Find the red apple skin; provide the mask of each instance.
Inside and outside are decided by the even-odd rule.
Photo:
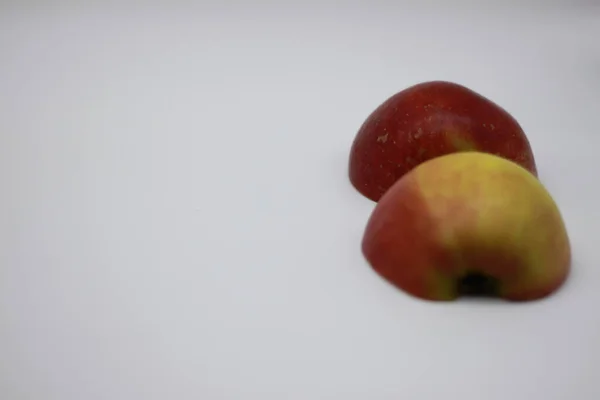
[[[436,157],[460,151],[477,151],[493,154],[510,160],[520,165],[537,177],[537,171],[533,154],[529,141],[520,125],[507,111],[483,96],[461,85],[443,81],[431,81],[412,86],[392,96],[371,113],[360,128],[352,145],[349,163],[349,178],[354,187],[367,198],[376,201],[402,176],[421,163]]]
[[[541,299],[556,291],[566,280],[570,270],[571,250],[568,234],[558,206],[539,180],[526,170],[515,163],[500,157],[478,152],[460,152],[430,160],[413,169],[392,186],[375,206],[365,229],[362,242],[362,252],[373,269],[388,282],[414,297],[436,301],[450,301],[462,296],[457,286],[458,280],[470,272],[478,272],[498,280],[500,287],[497,296],[509,301],[521,301]]]

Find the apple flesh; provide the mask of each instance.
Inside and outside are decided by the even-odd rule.
[[[364,255],[375,271],[394,285],[414,296],[430,300],[452,300],[462,295],[490,295],[509,300],[531,300],[545,297],[560,287],[567,277],[570,269],[571,255],[570,244],[561,214],[553,199],[538,179],[524,168],[504,158],[480,152],[460,152],[436,158],[421,164],[406,174],[391,187],[376,205],[365,230],[362,245]]]
[[[507,111],[481,95],[463,86],[451,82],[433,81],[414,85],[392,96],[372,112],[360,128],[352,145],[349,163],[349,175],[351,183],[361,193],[375,202],[402,176],[420,163],[439,156],[462,151],[476,151],[490,153],[514,161],[537,176],[537,171],[530,143],[519,124]]]

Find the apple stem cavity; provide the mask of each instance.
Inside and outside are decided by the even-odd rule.
[[[457,283],[457,291],[460,296],[479,297],[499,297],[499,290],[500,286],[499,282],[496,278],[477,272],[471,272],[464,275]]]

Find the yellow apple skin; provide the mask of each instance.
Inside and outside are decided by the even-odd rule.
[[[441,301],[453,300],[461,295],[458,283],[467,276],[480,274],[498,281],[496,296],[509,300],[520,301],[543,298],[557,290],[568,277],[571,261],[571,247],[562,216],[551,195],[534,175],[515,163],[500,157],[480,152],[462,152],[438,157],[421,164],[405,175],[389,189],[376,206],[366,227],[362,243],[363,253],[373,269],[392,284],[414,296],[424,299]]]

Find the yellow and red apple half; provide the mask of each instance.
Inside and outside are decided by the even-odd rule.
[[[519,123],[503,108],[481,95],[459,84],[442,81],[432,81],[414,85],[393,95],[376,108],[364,122],[357,133],[352,145],[349,161],[349,178],[354,187],[367,198],[376,201],[402,176],[420,163],[439,156],[462,151],[478,151],[493,154],[514,161],[536,175],[536,167],[530,143]]]
[[[560,211],[550,194],[536,177],[517,163],[498,156],[480,152],[460,152],[439,157],[422,163],[403,176],[385,193],[376,206],[365,229],[362,245],[364,255],[375,271],[395,286],[416,297],[437,301],[453,300],[463,295],[489,295],[516,301],[540,299],[550,294],[561,286],[569,274],[571,259],[570,243]]]

